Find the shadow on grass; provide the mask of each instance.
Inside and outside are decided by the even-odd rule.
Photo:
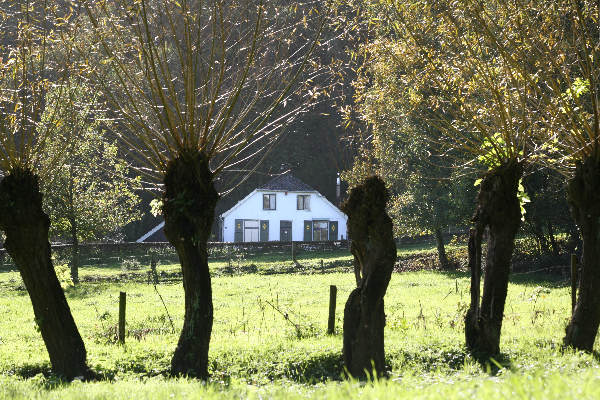
[[[541,271],[537,271],[521,273],[511,273],[509,278],[511,284],[514,284],[526,286],[541,286],[551,288],[562,288],[570,286],[570,281],[560,273],[553,273],[545,272],[549,269],[544,269]],[[470,277],[469,271],[459,270],[431,270],[430,272],[441,275],[449,279],[461,279]]]
[[[343,357],[341,351],[314,354],[300,359],[292,357],[281,360],[266,360],[258,359],[245,363],[241,360],[227,358],[225,359],[212,359],[211,380],[227,383],[233,378],[245,380],[250,382],[271,381],[283,379],[302,384],[315,384],[330,381],[340,381],[344,379]],[[410,352],[395,352],[387,355],[388,370],[417,370],[431,372],[441,369],[460,371],[469,360],[476,361],[487,375],[494,376],[502,369],[511,369],[512,362],[507,355],[501,354],[494,357],[475,357],[463,348],[441,350],[429,348]],[[134,374],[140,377],[169,376],[169,367],[166,363],[159,368],[149,368],[143,359],[130,359],[120,360],[111,368],[94,367],[95,380],[112,381],[120,374]],[[39,363],[37,364],[23,364],[3,373],[7,375],[13,375],[26,379],[38,379],[42,385],[49,389],[60,385],[69,384],[53,374],[49,363]],[[597,352],[594,357],[599,357]]]
[[[32,378],[40,374],[47,378],[52,376],[51,366],[49,362],[45,362],[41,363],[27,363],[16,366],[14,366],[10,369],[2,372],[3,374],[8,376],[13,375],[26,379]]]
[[[431,270],[430,272],[443,276],[449,279],[461,279],[468,278],[471,276],[470,275],[469,271],[462,270],[458,269],[450,270],[441,270],[437,269],[439,270]]]
[[[404,351],[395,352],[388,354],[388,365],[392,366],[395,371],[407,370],[429,372],[433,372],[441,370],[446,370],[459,371],[464,369],[467,364],[476,362],[482,370],[492,376],[496,375],[501,369],[512,369],[512,363],[508,355],[503,353],[494,356],[473,354],[463,347],[459,348],[450,348],[444,349],[429,347],[418,349],[412,352]]]
[[[288,362],[284,370],[284,377],[299,383],[313,384],[330,380],[341,380],[343,369],[343,358],[341,353],[327,353],[298,362],[292,361]]]
[[[46,389],[50,390],[71,384],[71,382],[53,373],[49,362],[45,362],[41,363],[25,364],[17,366],[12,369],[1,372],[5,375],[11,376],[11,375],[34,381],[40,386]],[[85,379],[91,381],[112,381],[116,375],[115,371],[101,371],[99,372],[93,369],[90,369],[90,375]]]
[[[510,279],[510,283],[526,286],[541,286],[549,288],[562,288],[570,286],[570,282],[569,279],[564,277],[560,274],[541,272],[537,272],[535,273],[516,273],[511,275]]]
[[[226,381],[234,377],[252,381],[258,381],[262,379],[268,381],[283,379],[302,384],[314,384],[329,381],[340,381],[345,379],[343,357],[341,351],[313,354],[306,358],[293,358],[282,360],[251,362],[245,365],[235,364],[235,360],[227,359],[227,364],[223,365],[218,360],[214,360],[212,375]],[[502,353],[493,358],[489,357],[476,359],[464,348],[439,349],[431,348],[424,348],[409,352],[392,352],[387,354],[386,363],[388,371],[415,371],[434,372],[440,370],[460,371],[468,364],[474,361],[478,363],[484,372],[492,376],[496,375],[501,369],[510,369],[512,364],[508,356]]]
[[[90,297],[94,297],[99,295],[111,289],[111,283],[106,283],[101,283],[87,284],[79,284],[74,286],[70,286],[64,289],[65,295],[68,299],[84,299]]]
[[[441,369],[447,369],[457,371],[464,369],[466,361],[473,360],[477,362],[484,372],[492,376],[496,376],[501,369],[512,369],[512,360],[504,353],[491,357],[475,357],[464,348],[413,352],[400,352],[387,354],[386,361],[388,371],[393,369],[400,370],[408,368],[431,372]],[[323,354],[300,361],[288,361],[283,374],[269,376],[270,379],[284,378],[300,383],[311,384],[333,380],[343,380],[344,370],[343,358],[341,352]]]

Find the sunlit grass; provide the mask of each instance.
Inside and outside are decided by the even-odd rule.
[[[562,352],[560,345],[570,306],[570,294],[566,283],[554,276],[516,275],[509,288],[501,345],[503,354],[496,362],[503,367],[479,364],[464,349],[463,317],[469,300],[469,281],[467,273],[430,271],[394,273],[386,298],[386,348],[391,379],[369,385],[342,381],[341,332],[344,303],[355,282],[348,265],[350,255],[334,255],[328,259],[323,255],[298,260],[307,267],[299,273],[276,273],[293,265],[290,260],[244,260],[245,265],[255,264],[257,272],[231,271],[227,261],[212,262],[215,317],[210,353],[211,381],[206,385],[193,381],[168,379],[170,360],[183,319],[183,290],[180,280],[173,278],[157,287],[166,304],[166,311],[153,286],[139,281],[126,280],[86,282],[66,290],[68,300],[87,347],[89,364],[109,381],[56,386],[56,378],[48,377],[49,363],[40,335],[36,330],[29,299],[16,272],[0,272],[0,398],[334,398],[360,397],[370,398],[568,398],[574,396],[593,399],[600,376],[599,364],[592,355]],[[118,311],[118,293],[127,291],[127,327],[129,335],[123,347],[115,343]],[[330,284],[338,286],[336,335],[325,335]],[[121,268],[104,271],[88,270],[92,274],[119,275]],[[159,272],[176,272],[177,265],[158,266]],[[331,269],[319,270],[321,258],[332,265]],[[175,327],[172,331],[169,315]]]

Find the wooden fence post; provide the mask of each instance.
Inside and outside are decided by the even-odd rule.
[[[120,344],[125,344],[125,327],[126,305],[126,292],[120,292],[119,303],[119,318],[118,335],[118,339]]]
[[[575,254],[571,254],[571,297],[572,311],[573,313],[576,305],[577,285],[578,279],[577,262],[577,258]]]
[[[337,287],[334,285],[330,285],[330,290],[329,309],[328,328],[327,333],[330,334],[334,334],[335,330],[335,313],[336,305]]]
[[[296,262],[295,249],[295,243],[293,240],[291,243],[291,249],[292,261],[295,262]]]

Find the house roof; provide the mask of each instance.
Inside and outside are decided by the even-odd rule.
[[[289,172],[278,176],[266,183],[262,185],[257,188],[259,190],[267,190],[288,191],[292,192],[297,191],[304,192],[308,191],[313,192],[316,190],[311,187],[294,176]]]
[[[148,232],[135,241],[138,243],[141,243],[145,241],[152,242],[162,242],[166,241],[166,237],[161,229],[165,226],[165,222],[163,221]]]

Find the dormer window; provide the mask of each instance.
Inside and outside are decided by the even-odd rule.
[[[263,210],[275,210],[276,208],[276,194],[263,194]]]
[[[297,198],[297,210],[310,210],[310,195],[298,195]]]

